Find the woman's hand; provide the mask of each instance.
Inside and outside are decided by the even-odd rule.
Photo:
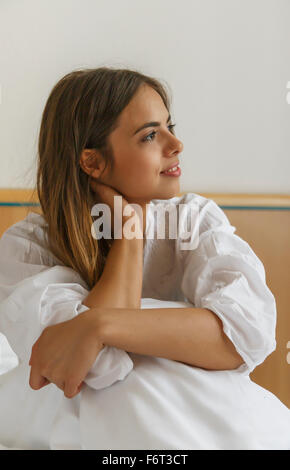
[[[70,320],[53,325],[45,328],[40,336],[33,346],[29,363],[31,366],[29,384],[35,391],[50,383],[53,383],[63,390],[66,397],[71,398],[80,392],[83,381],[95,361],[98,354],[104,345],[98,337],[95,326],[95,320],[92,316],[89,309]]]
[[[96,193],[100,200],[99,202],[107,204],[110,208],[111,212],[111,229],[114,234],[114,197],[119,195],[122,199],[121,200],[122,213],[117,215],[117,220],[120,227],[123,227],[125,222],[136,214],[138,217],[138,227],[136,227],[136,230],[140,228],[140,232],[143,222],[143,217],[140,211],[140,215],[128,202],[123,195],[107,184],[101,183],[95,180],[91,180],[91,186],[92,190]],[[123,215],[124,207],[127,207],[126,212],[127,215]]]

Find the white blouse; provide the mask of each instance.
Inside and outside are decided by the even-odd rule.
[[[73,415],[72,408],[67,415],[66,409],[82,404],[82,411],[85,421],[78,420],[77,431],[72,440],[80,433],[79,424],[86,422],[86,426],[82,428],[87,442],[91,442],[87,430],[96,424],[87,425],[92,415],[91,406],[95,406],[89,391],[98,391],[99,402],[104,388],[107,397],[122,383],[133,384],[133,380],[141,380],[141,375],[137,376],[137,358],[166,364],[191,374],[212,374],[211,377],[245,377],[250,383],[249,374],[275,350],[276,305],[274,297],[266,283],[264,266],[248,244],[233,232],[237,229],[231,225],[225,214],[214,201],[193,193],[189,193],[169,200],[152,200],[147,214],[143,269],[143,283],[141,308],[155,308],[191,306],[210,309],[221,319],[224,331],[244,360],[243,364],[233,371],[207,371],[164,359],[134,355],[113,347],[106,346],[99,354],[85,380],[87,388],[71,400],[64,399],[63,392],[56,387],[47,386],[35,392],[29,386],[30,368],[28,364],[32,346],[46,326],[67,320],[88,309],[81,301],[88,295],[88,287],[80,275],[57,259],[46,247],[45,236],[45,221],[41,215],[30,212],[25,219],[11,226],[3,235],[0,242],[0,374],[10,380],[2,380],[3,389],[11,404],[15,398],[13,410],[6,405],[1,397],[1,375],[0,380],[0,413],[6,428],[0,426],[0,442],[5,445],[27,448],[33,441],[35,448],[45,448],[49,441],[49,448],[70,448],[71,443],[66,447],[64,428],[68,434],[73,427],[67,417]],[[155,215],[163,207],[174,213],[179,204],[185,204],[185,212],[176,211],[178,224],[181,230],[176,238],[170,238],[168,218],[165,223],[165,239],[157,239],[158,224]],[[290,432],[290,421],[288,409],[273,395],[265,391],[279,410]],[[191,249],[184,249],[184,241],[180,235],[187,231],[189,213],[194,215],[194,226],[189,229]],[[50,411],[52,404],[61,411],[58,416]],[[61,427],[59,419],[65,413],[65,428]],[[98,442],[106,436],[103,427]],[[120,445],[120,439],[115,448],[131,448]],[[145,450],[149,445],[142,436]],[[155,437],[153,448],[159,448]],[[204,443],[212,440],[208,435]],[[238,434],[237,442],[243,442]],[[19,430],[19,435],[15,435],[15,429]],[[54,438],[51,431],[54,425]],[[22,405],[25,401],[25,413]]]
[[[193,193],[189,193],[182,196],[173,198],[168,201],[153,200],[149,214],[147,234],[153,223],[153,207],[160,203],[171,206],[185,203],[198,216],[194,239],[196,247],[191,250],[181,250],[181,238],[169,240],[168,235],[168,225],[166,225],[166,240],[150,240],[145,250],[142,297],[148,297],[166,300],[178,300],[190,302],[196,307],[210,309],[221,319],[224,331],[244,360],[244,364],[239,367],[239,372],[249,374],[276,349],[275,333],[276,323],[276,301],[266,283],[264,266],[247,242],[235,234],[236,228],[231,225],[226,215],[214,201]],[[186,231],[183,223],[181,231]]]

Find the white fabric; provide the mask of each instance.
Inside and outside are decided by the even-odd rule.
[[[211,309],[222,319],[224,330],[246,362],[234,371],[209,371],[166,359],[129,353],[112,347],[105,347],[100,353],[85,380],[81,393],[72,399],[65,398],[62,392],[52,383],[37,391],[32,390],[29,385],[31,347],[46,326],[70,319],[88,309],[82,302],[88,292],[86,285],[77,273],[65,266],[46,249],[44,220],[40,215],[31,213],[22,221],[9,228],[0,239],[0,353],[0,442],[4,448],[99,449],[290,449],[290,411],[279,399],[250,380],[248,374],[275,349],[276,306],[274,297],[266,285],[264,267],[247,243],[234,234],[235,228],[231,226],[224,213],[213,201],[192,193],[166,201],[156,200],[151,201],[146,227],[147,236],[154,225],[154,208],[160,203],[171,208],[180,202],[198,212],[196,231],[199,245],[193,250],[182,250],[181,238],[169,239],[166,225],[166,240],[146,240],[144,251],[143,286],[141,308],[159,308],[193,306]]]
[[[195,212],[197,207],[199,216],[197,221],[198,245],[194,250],[181,250],[181,239],[149,240],[145,255],[144,280],[142,297],[150,297],[162,300],[175,300],[190,301],[195,307],[211,309],[222,321],[224,331],[244,360],[244,364],[239,367],[238,372],[247,375],[253,371],[257,365],[263,363],[266,357],[276,349],[275,331],[276,325],[276,304],[274,296],[266,285],[264,266],[248,244],[234,233],[237,228],[232,226],[225,214],[214,201],[192,193],[165,201],[165,205],[184,204]],[[147,232],[151,228],[153,217],[149,216]],[[156,206],[162,200],[154,200],[152,206]],[[168,238],[168,225],[165,232]],[[186,230],[182,225],[182,231]]]

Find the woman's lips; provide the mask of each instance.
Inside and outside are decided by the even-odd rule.
[[[180,167],[176,167],[178,168],[174,171],[169,171],[171,172],[167,171],[162,172],[159,174],[166,176],[170,176],[179,177],[181,175],[181,171]]]

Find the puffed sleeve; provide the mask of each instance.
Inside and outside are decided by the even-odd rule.
[[[89,292],[79,274],[69,267],[62,265],[49,266],[41,264],[40,253],[43,260],[48,260],[45,251],[39,247],[36,255],[35,244],[21,236],[15,236],[15,230],[9,230],[0,241],[0,321],[1,343],[0,370],[3,374],[20,363],[28,363],[30,358],[32,346],[47,326],[68,320],[89,309],[82,302]],[[95,389],[101,389],[109,386],[118,380],[123,380],[133,368],[133,363],[129,355],[124,351],[114,347],[105,346],[99,353],[84,381],[91,387]]]
[[[88,295],[89,291],[83,288],[80,284],[74,283],[63,283],[59,284],[53,283],[46,287],[41,296],[39,304],[39,317],[44,328],[51,325],[68,320],[85,311],[90,309],[82,304],[82,300]],[[128,354],[124,351],[115,347],[105,346],[99,353],[84,381],[88,385],[96,390],[107,387],[111,385],[118,380],[123,380],[133,368],[133,363]]]
[[[275,330],[276,326],[276,303],[273,295],[266,283],[264,266],[251,248],[248,243],[235,234],[236,228],[232,226],[222,209],[212,200],[200,197],[199,228],[199,237],[194,249],[182,251],[183,269],[181,288],[185,296],[198,308],[206,308],[214,312],[222,320],[224,332],[234,345],[244,362],[236,371],[246,374],[251,373],[257,365],[261,364],[276,348]],[[188,201],[189,206],[192,201]]]

